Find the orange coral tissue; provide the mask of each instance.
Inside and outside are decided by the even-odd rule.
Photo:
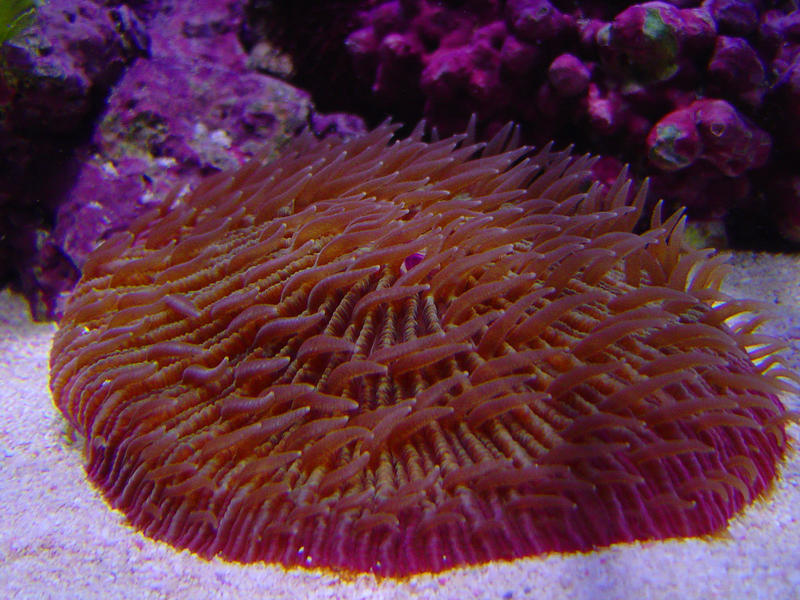
[[[387,124],[356,140],[341,143],[302,138],[276,162],[255,159],[237,171],[214,176],[185,198],[173,197],[94,251],[67,307],[51,352],[51,388],[58,407],[86,441],[87,472],[109,502],[145,534],[208,557],[374,572],[394,576],[555,551],[585,550],[624,541],[700,535],[720,530],[731,516],[767,489],[786,450],[785,413],[776,393],[793,388],[792,377],[779,364],[776,341],[753,332],[763,318],[756,303],[732,299],[719,291],[725,261],[683,244],[681,216],[653,220],[645,234],[633,233],[646,193],[631,194],[624,172],[608,191],[590,181],[591,157],[517,147],[512,126],[484,145],[465,135],[426,143],[420,129],[398,141]]]

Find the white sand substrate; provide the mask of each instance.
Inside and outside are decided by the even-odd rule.
[[[378,580],[368,575],[343,580],[334,575],[260,564],[244,566],[214,560],[210,562],[146,538],[125,524],[121,514],[109,508],[85,478],[80,445],[66,439],[64,421],[52,403],[48,388],[48,354],[55,326],[31,323],[24,301],[8,292],[0,292],[0,598],[138,599],[369,599],[382,600],[411,598],[508,600],[521,598],[586,600],[609,599],[800,599],[800,459],[793,449],[771,494],[734,519],[725,533],[708,540],[696,539],[618,545],[587,554],[547,556],[414,577],[406,581]],[[754,297],[774,303],[780,319],[770,326],[772,332],[791,341],[790,361],[800,368],[800,257],[738,254],[725,291],[739,297]],[[800,427],[791,424],[788,431],[797,449]],[[800,409],[800,398],[783,398],[789,408]]]

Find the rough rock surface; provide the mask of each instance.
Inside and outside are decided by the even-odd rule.
[[[641,3],[551,0],[434,1],[430,0],[369,0],[320,3],[301,0],[291,3],[249,3],[249,29],[276,37],[292,53],[298,78],[327,109],[358,110],[378,121],[387,113],[409,123],[423,116],[445,133],[461,130],[474,111],[486,136],[510,119],[521,123],[526,140],[540,145],[554,138],[560,145],[576,144],[579,149],[607,155],[616,164],[631,163],[634,175],[653,177],[652,198],[664,197],[675,206],[688,203],[691,216],[698,219],[735,219],[740,243],[782,237],[789,242],[800,243],[800,193],[795,174],[800,131],[800,16],[795,2],[735,0],[678,0]],[[764,226],[769,233],[759,235],[754,223]],[[697,102],[704,106],[699,123]]]
[[[160,199],[174,185],[192,186],[209,173],[239,165],[256,151],[276,153],[298,131],[306,126],[320,134],[353,135],[364,130],[363,122],[347,115],[317,115],[308,93],[252,68],[239,40],[244,8],[244,0],[205,0],[189,3],[160,0],[131,1],[53,0],[40,7],[36,23],[28,32],[5,45],[0,53],[0,206],[3,216],[0,231],[0,283],[13,282],[28,297],[36,318],[58,317],[60,297],[74,285],[87,254],[108,234],[125,227],[145,206]]]

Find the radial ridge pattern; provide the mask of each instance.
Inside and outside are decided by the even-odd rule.
[[[484,146],[467,135],[426,143],[419,128],[408,139],[393,140],[394,127],[385,125],[346,144],[304,138],[275,163],[256,159],[239,170],[214,176],[187,197],[173,197],[95,250],[66,309],[51,353],[51,386],[56,404],[86,441],[87,473],[111,504],[147,535],[208,557],[365,571],[395,576],[554,551],[584,550],[623,541],[706,534],[721,529],[732,515],[767,489],[786,447],[785,412],[775,394],[796,388],[793,376],[782,367],[777,341],[754,332],[764,318],[758,303],[731,299],[719,291],[725,260],[684,246],[680,214],[661,223],[657,210],[646,233],[633,234],[645,196],[644,188],[633,194],[624,173],[608,191],[591,182],[589,156],[517,147],[511,126]]]

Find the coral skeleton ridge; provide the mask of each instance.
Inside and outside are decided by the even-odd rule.
[[[398,576],[555,551],[587,550],[617,542],[710,534],[768,488],[787,447],[779,390],[795,390],[793,376],[781,364],[778,341],[755,332],[765,317],[758,303],[729,298],[718,289],[727,267],[723,258],[686,247],[679,213],[662,222],[658,206],[645,233],[633,233],[644,203],[646,186],[634,192],[624,170],[609,190],[591,180],[592,157],[517,146],[516,129],[509,125],[484,145],[468,134],[427,142],[422,127],[398,141],[395,126],[385,125],[348,142],[301,138],[276,162],[257,158],[237,170],[212,176],[186,197],[172,196],[94,251],[65,310],[51,353],[51,387],[56,404],[86,441],[87,473],[106,499],[146,535],[202,555]]]

